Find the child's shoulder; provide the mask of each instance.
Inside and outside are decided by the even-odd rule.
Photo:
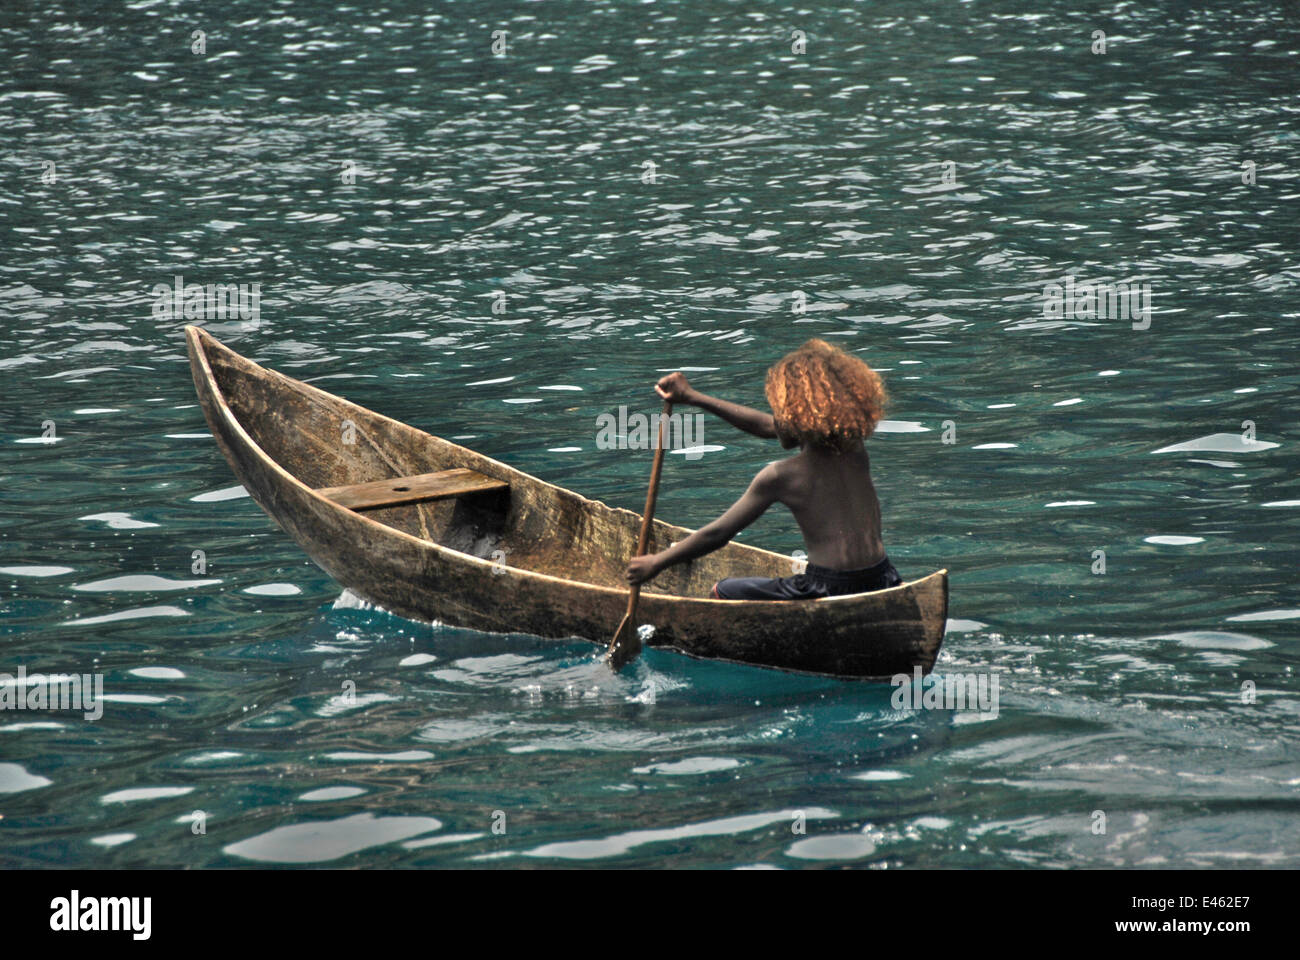
[[[784,458],[767,463],[756,475],[756,481],[762,482],[784,488],[792,485],[796,485],[809,475],[808,463],[801,452]]]
[[[797,472],[797,468],[792,462],[797,457],[790,457],[785,459],[768,462],[756,473],[752,482],[755,487],[771,492],[777,493],[789,487]]]

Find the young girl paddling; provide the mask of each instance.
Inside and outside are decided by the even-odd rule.
[[[715,584],[710,595],[717,599],[755,600],[812,599],[884,589],[903,582],[886,555],[881,536],[881,514],[863,441],[872,434],[883,415],[887,396],[880,376],[863,361],[819,339],[812,339],[771,367],[766,377],[766,393],[773,415],[705,395],[691,387],[684,375],[676,372],[659,380],[655,389],[664,400],[701,407],[743,431],[759,437],[779,439],[784,449],[801,448],[799,454],[767,465],[756,476],[743,496],[722,516],[662,552],[632,559],[625,576],[633,584],[651,579],[666,568],[718,550],[778,501],[795,516],[807,546],[808,562],[805,573],[783,578],[727,578]]]

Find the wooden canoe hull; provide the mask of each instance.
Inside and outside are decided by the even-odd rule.
[[[627,590],[621,575],[639,529],[640,515],[579,496],[482,455],[255,364],[195,327],[185,328],[195,388],[210,429],[238,479],[267,514],[332,578],[359,596],[400,616],[485,630],[607,643],[625,613]],[[717,552],[665,572],[641,592],[639,621],[655,628],[647,644],[693,656],[815,674],[875,680],[932,668],[943,640],[949,598],[946,570],[889,590],[813,601],[725,601],[706,598],[710,585],[725,576],[789,576],[790,557],[732,542]],[[462,466],[510,484],[508,491],[357,513],[321,496],[318,489],[450,469]],[[659,549],[691,531],[655,520],[651,549]]]

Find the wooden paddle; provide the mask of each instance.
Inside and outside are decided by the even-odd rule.
[[[636,626],[636,612],[641,584],[634,584],[630,589],[627,611],[618,628],[609,646],[606,661],[615,673],[641,653],[642,645]],[[635,556],[639,557],[646,553],[651,529],[665,447],[665,434],[672,407],[671,401],[666,401],[660,422],[649,487]]]

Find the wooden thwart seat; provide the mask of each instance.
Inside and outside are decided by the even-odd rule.
[[[316,492],[349,509],[360,511],[411,504],[508,489],[509,484],[469,469],[457,468],[437,472],[336,487],[320,488]]]

